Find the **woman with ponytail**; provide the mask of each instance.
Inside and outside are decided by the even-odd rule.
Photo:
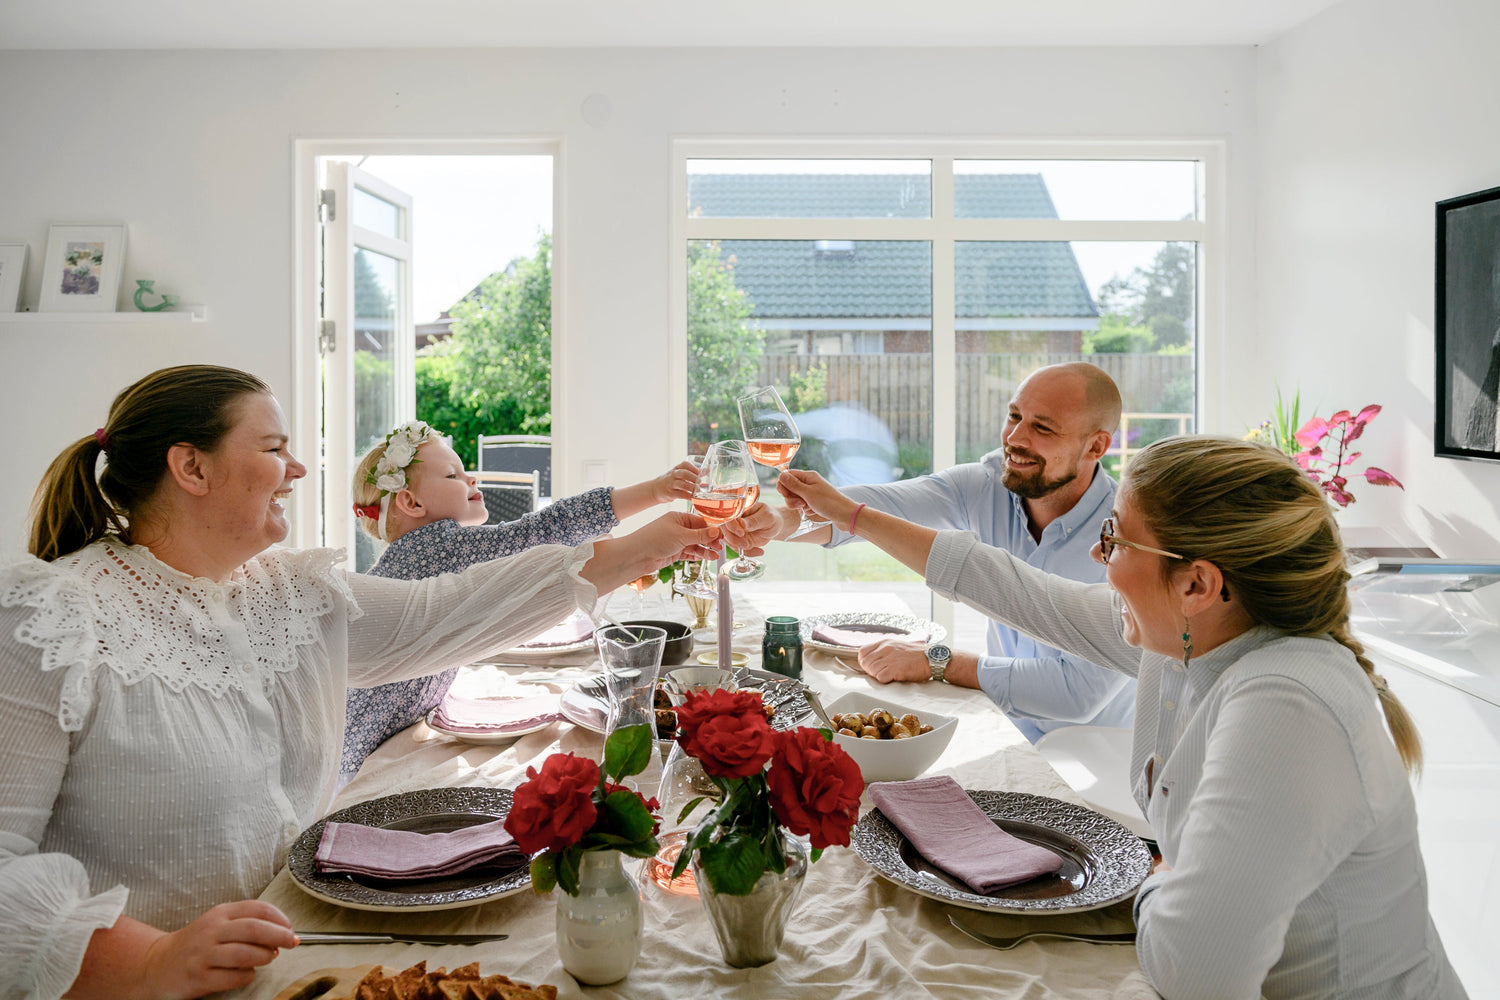
[[[104,425],[67,448],[49,467],[34,504],[29,558],[0,568],[0,861],[0,997],[190,998],[246,985],[281,948],[298,944],[283,913],[259,900],[299,831],[322,815],[333,790],[343,731],[346,688],[405,680],[478,659],[535,634],[619,585],[681,558],[714,557],[717,532],[686,513],[668,514],[631,535],[570,547],[550,545],[421,582],[384,579],[342,571],[335,551],[279,548],[289,532],[283,504],[307,470],[289,453],[286,420],[265,383],[240,371],[186,365],[152,373],[118,395]]]
[[[1107,584],[1087,585],[1048,575],[961,532],[936,532],[867,508],[858,513],[859,534],[926,576],[929,586],[1054,646],[1138,678],[1132,769],[1135,797],[1157,835],[1163,862],[1142,886],[1135,903],[1138,957],[1150,982],[1166,998],[1464,998],[1431,920],[1409,773],[1420,769],[1421,745],[1405,709],[1350,635],[1345,557],[1332,509],[1319,489],[1282,452],[1254,443],[1209,437],[1179,437],[1155,443],[1131,460],[1094,553],[1107,570]],[[788,471],[778,485],[785,497],[837,523],[848,523],[856,506],[813,473]]]

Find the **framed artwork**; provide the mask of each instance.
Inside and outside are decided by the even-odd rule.
[[[1435,452],[1436,456],[1500,461],[1500,430],[1496,430],[1500,411],[1500,186],[1436,203],[1436,282],[1435,293],[1436,393]]]
[[[0,244],[0,313],[17,311],[19,307],[19,297],[24,277],[29,247],[24,242],[14,244]]]
[[[121,225],[54,225],[50,227],[44,263],[39,307],[41,311],[71,311],[114,312],[122,273],[125,245],[125,227]]]

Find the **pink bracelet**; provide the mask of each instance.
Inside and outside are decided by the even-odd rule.
[[[855,509],[851,517],[849,524],[848,532],[851,536],[856,534],[855,529],[855,523],[857,518],[866,505],[865,503],[860,503]]]

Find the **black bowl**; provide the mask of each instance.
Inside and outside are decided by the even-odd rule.
[[[663,666],[677,666],[686,662],[693,648],[694,640],[691,628],[687,625],[679,622],[659,620],[636,620],[620,622],[625,626],[652,626],[666,630],[667,637],[661,662]]]

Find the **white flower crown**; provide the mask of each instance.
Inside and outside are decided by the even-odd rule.
[[[418,461],[415,457],[418,447],[427,440],[438,439],[442,436],[424,421],[414,420],[401,425],[389,433],[385,439],[385,451],[366,477],[366,483],[378,487],[381,497],[398,492],[407,486],[407,468]]]

